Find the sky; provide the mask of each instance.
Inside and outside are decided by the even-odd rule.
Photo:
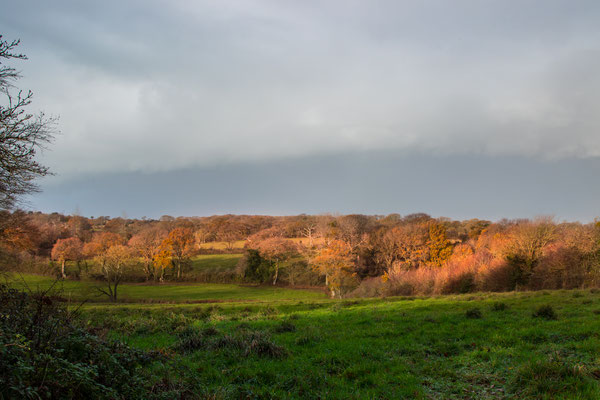
[[[29,209],[70,214],[148,217],[233,213],[285,215],[303,213],[357,213],[374,214],[426,212],[434,216],[499,219],[553,215],[560,219],[592,221],[600,212],[600,3],[596,1],[460,0],[453,1],[343,0],[95,1],[35,0],[6,3],[0,15],[0,32],[6,39],[21,38],[20,49],[30,60],[11,63],[24,75],[16,85],[34,91],[33,110],[59,117],[57,140],[40,157],[56,174],[41,181],[42,192],[28,199]]]

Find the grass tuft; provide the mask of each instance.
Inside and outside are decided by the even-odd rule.
[[[472,308],[468,310],[467,310],[465,315],[466,315],[467,318],[472,319],[481,319],[482,317],[482,313],[480,309],[478,308]]]
[[[492,311],[504,311],[508,309],[508,305],[506,303],[502,302],[494,302],[492,306]]]
[[[292,323],[288,321],[284,321],[279,324],[279,325],[275,327],[275,332],[280,333],[292,332],[296,331],[296,326]]]
[[[535,318],[540,318],[548,320],[555,320],[559,319],[554,309],[551,305],[542,305],[535,310],[532,315]]]

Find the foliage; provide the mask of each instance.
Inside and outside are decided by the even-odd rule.
[[[467,318],[472,319],[478,319],[482,318],[482,313],[480,309],[478,308],[470,308],[472,309],[468,309],[465,314]]]
[[[263,258],[258,250],[252,249],[247,249],[243,257],[239,260],[237,268],[239,272],[244,278],[248,282],[264,283],[268,281],[272,274],[271,272],[273,268],[271,263]]]
[[[542,318],[548,320],[557,320],[558,318],[557,314],[554,309],[551,305],[542,305],[533,312],[533,317],[538,318]]]
[[[59,261],[61,264],[61,274],[62,278],[66,278],[65,269],[65,265],[67,261],[79,261],[82,257],[83,244],[79,238],[75,237],[64,239],[59,239],[53,247],[51,255],[52,259]]]
[[[260,254],[261,257],[271,263],[273,267],[273,272],[272,283],[273,285],[277,284],[281,264],[289,259],[298,253],[296,246],[291,242],[282,238],[272,237],[260,241],[254,245]]]
[[[118,342],[103,340],[76,326],[74,319],[76,315],[69,311],[66,305],[58,301],[61,293],[50,290],[38,293],[25,293],[0,284],[0,398],[94,398],[103,399],[126,398],[144,398],[148,390],[148,382],[140,369],[151,360],[144,352],[132,349]]]
[[[446,234],[447,230],[445,226],[439,223],[431,222],[428,229],[429,239],[428,243],[429,249],[429,261],[434,265],[440,267],[452,256],[453,247]]]
[[[182,275],[182,269],[189,259],[193,252],[195,242],[193,232],[190,228],[179,227],[172,230],[168,233],[167,237],[162,241],[161,252],[168,252],[168,255],[177,268],[177,279],[180,279]]]
[[[338,240],[333,240],[327,246],[322,249],[312,261],[313,268],[322,274],[326,276],[326,284],[330,291],[332,297],[342,297],[353,288],[357,286],[356,275],[353,270],[353,258],[351,246],[345,242]]]
[[[118,244],[108,248],[103,256],[102,263],[100,267],[101,272],[105,285],[96,287],[98,290],[109,297],[110,301],[117,301],[118,295],[118,286],[122,281],[127,269],[132,267],[133,260],[131,251],[128,247]]]

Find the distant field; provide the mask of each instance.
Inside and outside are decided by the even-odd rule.
[[[200,244],[199,248],[206,249],[225,250],[231,247],[233,249],[237,249],[239,250],[243,249],[246,242],[245,240],[239,240],[241,241],[236,241],[232,243],[222,242],[217,241],[213,242],[208,242]]]
[[[241,239],[240,241],[236,241],[230,244],[226,242],[219,242],[217,241],[204,243],[200,245],[200,248],[207,249],[224,250],[229,248],[236,249],[240,250],[244,248],[246,241]],[[306,244],[310,243],[308,239],[304,237],[297,237],[295,238],[290,238],[286,239],[297,243],[301,243]],[[323,239],[319,238],[313,238],[313,244],[318,244],[323,242]]]
[[[204,305],[89,305],[84,310],[84,317],[91,326],[104,327],[108,334],[141,349],[160,350],[161,354],[169,354],[173,363],[180,366],[176,374],[189,387],[201,387],[203,397],[219,399],[257,398],[402,399],[600,399],[600,292],[586,290],[495,294],[476,294],[427,298],[400,298],[333,301],[328,299],[263,303]],[[164,370],[155,365],[152,370],[158,381]],[[551,306],[538,317],[532,315],[543,306]]]
[[[235,272],[236,267],[239,260],[243,254],[215,254],[213,255],[200,255],[192,258],[191,263],[191,270],[185,272],[183,280],[210,283],[229,283],[236,282],[239,278]]]
[[[213,272],[229,272],[234,270],[239,260],[242,256],[242,254],[216,254],[212,255],[200,255],[192,258],[192,270],[200,272],[212,271]]]
[[[231,284],[176,284],[169,283],[157,285],[137,284],[124,284],[119,286],[119,299],[124,302],[131,301],[135,302],[146,301],[171,301],[175,302],[198,301],[210,302],[229,301],[257,301],[310,300],[326,298],[324,293],[319,291],[299,290],[265,286],[247,286]],[[63,297],[75,300],[89,299],[93,301],[101,301],[106,298],[98,295],[93,283],[65,280],[56,284],[64,290]],[[13,285],[17,287],[27,286],[32,289],[40,288],[44,289],[49,287],[55,282],[52,278],[36,275],[25,274],[14,277]]]

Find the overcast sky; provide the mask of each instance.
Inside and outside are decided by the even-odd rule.
[[[203,215],[226,212],[280,214],[311,212],[410,213],[420,211],[457,218],[508,218],[550,214],[569,219],[593,220],[600,210],[600,1],[515,0],[429,1],[218,0],[212,1],[13,1],[2,6],[0,29],[5,39],[20,38],[29,61],[12,63],[25,75],[17,85],[35,91],[34,109],[60,116],[60,135],[42,158],[57,175],[42,182],[44,192],[30,199],[30,208],[71,213],[78,209],[85,215]]]

